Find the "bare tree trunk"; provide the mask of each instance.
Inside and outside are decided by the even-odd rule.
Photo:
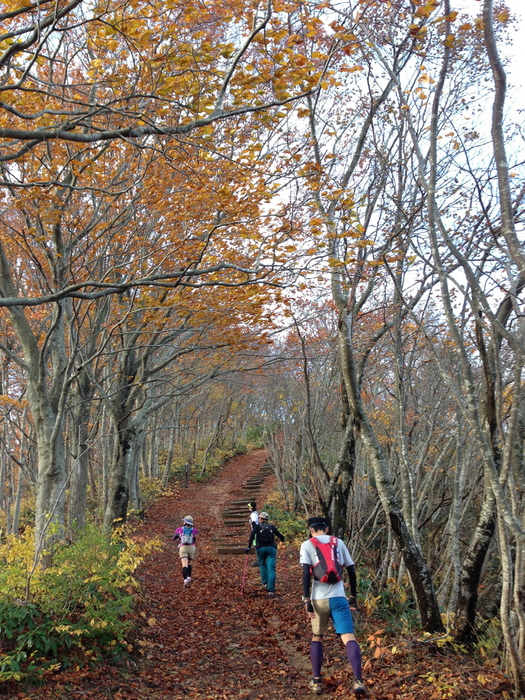
[[[104,515],[104,529],[107,531],[126,522],[130,491],[130,477],[133,451],[136,446],[136,428],[132,425],[127,426],[116,423],[116,436],[112,458],[109,467],[109,480],[107,492],[107,502]]]
[[[483,30],[486,50],[492,71],[494,80],[495,91],[492,116],[492,142],[498,182],[500,211],[501,211],[502,230],[510,255],[520,271],[520,276],[525,278],[525,255],[523,247],[516,234],[508,164],[505,145],[504,122],[504,107],[507,87],[505,71],[499,57],[496,40],[494,33],[494,11],[493,0],[484,0],[483,7]]]
[[[175,442],[176,429],[174,425],[170,430],[170,434],[168,450],[166,458],[166,462],[162,476],[162,484],[165,489],[168,486],[171,468],[171,466],[173,461]]]
[[[77,381],[78,390],[76,394],[77,406],[72,410],[73,417],[72,426],[71,449],[72,465],[70,479],[70,489],[68,515],[68,525],[69,537],[73,539],[73,531],[76,527],[81,531],[85,526],[86,502],[87,494],[89,457],[88,447],[89,425],[91,411],[93,392],[87,373],[84,371]]]
[[[513,588],[513,567],[511,561],[510,544],[508,538],[508,532],[502,517],[498,517],[498,537],[502,574],[502,589],[500,605],[500,617],[508,661],[515,687],[522,695],[525,691],[525,680],[523,659],[520,655],[517,643],[517,631],[514,627],[511,615]]]
[[[21,505],[23,493],[23,473],[21,467],[18,470],[18,481],[16,493],[14,503],[13,514],[11,524],[11,534],[17,534],[19,529],[20,521],[20,515]]]
[[[349,399],[354,411],[359,433],[370,464],[374,472],[378,494],[406,566],[414,589],[423,627],[427,631],[443,631],[443,626],[429,570],[417,545],[410,534],[395,495],[386,460],[365,412],[362,402],[361,388],[358,381],[351,343],[350,319],[346,314],[345,309],[340,307],[340,321],[339,336],[341,356],[341,365]]]

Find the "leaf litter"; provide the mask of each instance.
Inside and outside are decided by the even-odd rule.
[[[276,597],[269,599],[261,585],[257,568],[247,566],[244,595],[240,595],[245,556],[219,555],[213,537],[221,531],[221,512],[237,495],[243,482],[258,471],[267,457],[262,449],[230,460],[220,474],[206,482],[190,483],[189,488],[179,487],[152,505],[135,534],[140,538],[160,537],[164,546],[146,560],[137,574],[143,589],[136,606],[133,634],[129,637],[131,655],[115,664],[105,663],[63,669],[43,685],[13,692],[13,687],[0,690],[0,694],[12,700],[62,700],[66,698],[130,700],[300,700],[313,697],[307,687],[311,676],[309,658],[310,628],[301,603],[301,572],[296,548],[281,545],[278,552]],[[363,654],[364,677],[372,699],[383,700],[458,700],[465,698],[477,700],[512,697],[510,681],[494,667],[483,664],[462,653],[424,641],[377,636],[381,623],[360,612],[356,632]],[[351,697],[352,678],[342,646],[334,633],[325,636],[324,696],[339,700]],[[184,589],[180,563],[171,535],[184,516],[191,514],[199,531],[192,586]],[[267,479],[258,500],[262,503],[275,480]],[[250,532],[247,518],[246,543]]]

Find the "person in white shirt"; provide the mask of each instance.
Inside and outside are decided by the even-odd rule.
[[[303,601],[312,626],[312,639],[310,653],[313,679],[308,686],[318,695],[323,692],[321,673],[323,658],[323,636],[331,619],[335,629],[345,647],[348,659],[354,675],[353,693],[358,698],[368,694],[362,679],[361,652],[355,636],[351,610],[357,610],[357,594],[355,569],[353,560],[344,542],[340,539],[329,535],[330,524],[326,518],[316,516],[307,521],[311,538],[302,543],[300,550],[300,561],[303,572]],[[351,594],[348,601],[345,591],[344,583],[341,577],[343,566],[347,570]]]
[[[255,525],[259,524],[259,516],[257,510],[257,505],[255,501],[252,501],[247,504],[250,510],[250,514],[249,523],[251,530],[253,530]]]

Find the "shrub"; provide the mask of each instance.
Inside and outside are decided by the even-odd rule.
[[[0,549],[0,560],[6,564],[0,575],[0,630],[4,652],[0,664],[0,681],[14,680],[41,675],[63,661],[69,649],[73,647],[89,650],[91,658],[107,653],[122,653],[125,647],[125,636],[131,624],[129,616],[134,603],[133,592],[138,584],[133,574],[146,555],[160,544],[154,541],[139,545],[119,532],[110,539],[100,532],[90,528],[73,544],[60,546],[49,569],[33,571],[34,548],[31,533],[24,533],[23,539],[10,538]]]
[[[285,541],[287,545],[298,546],[308,537],[308,533],[305,522],[304,516],[300,516],[293,512],[284,509],[282,495],[278,492],[271,492],[268,496],[266,503],[260,510],[266,510],[269,514],[271,520],[285,537]]]
[[[148,477],[141,475],[139,481],[140,492],[144,506],[146,506],[154,502],[164,496],[172,494],[173,490],[170,488],[165,488],[162,483],[161,479],[152,477]]]
[[[359,597],[366,613],[384,622],[384,631],[388,633],[407,634],[420,628],[420,620],[415,602],[412,596],[408,580],[404,580],[402,586],[393,578],[387,579],[385,587],[377,591],[375,584],[377,580],[365,566],[359,572],[358,579]]]

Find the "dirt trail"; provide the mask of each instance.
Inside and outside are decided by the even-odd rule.
[[[70,670],[58,675],[53,686],[45,686],[22,696],[26,699],[101,698],[144,700],[197,698],[204,700],[296,700],[311,697],[307,687],[310,669],[308,657],[309,633],[300,602],[300,570],[296,548],[280,548],[278,553],[276,597],[270,600],[261,585],[254,555],[249,556],[243,596],[241,592],[245,555],[218,555],[216,536],[225,533],[223,512],[234,501],[246,496],[245,483],[259,473],[266,459],[265,451],[259,450],[232,459],[219,475],[205,483],[194,483],[155,503],[146,513],[145,521],[135,534],[141,538],[159,537],[164,546],[146,561],[139,572],[145,595],[140,607],[133,642],[139,652],[135,661],[129,660],[116,667],[104,666],[72,674]],[[192,587],[185,590],[176,547],[170,537],[185,515],[193,515],[199,534]],[[258,491],[257,502],[262,507],[269,491],[276,487],[274,476],[266,476]],[[244,541],[249,537],[248,510],[246,507]]]
[[[301,588],[297,546],[279,548],[277,563],[277,596],[270,600],[260,584],[258,569],[251,566],[256,557],[250,557],[243,596],[241,590],[245,555],[219,555],[217,537],[225,533],[224,514],[239,510],[234,501],[249,501],[247,484],[258,482],[258,504],[264,506],[266,495],[276,485],[272,475],[259,479],[266,456],[263,449],[231,460],[219,475],[206,483],[194,484],[156,502],[147,512],[145,522],[135,533],[138,538],[160,537],[164,546],[143,564],[140,574],[145,594],[138,610],[132,637],[135,654],[117,665],[99,664],[91,670],[70,668],[56,675],[51,683],[41,687],[0,694],[10,700],[63,700],[71,698],[130,700],[183,700],[188,697],[203,700],[310,700],[314,697],[306,687],[310,677],[309,651],[310,629],[300,602]],[[367,686],[376,700],[464,700],[490,700],[509,696],[510,683],[497,670],[481,667],[467,657],[440,650],[436,646],[399,639],[391,640],[398,650],[395,657],[385,646],[380,652],[363,646]],[[324,691],[322,698],[333,700],[349,699],[351,679],[345,653],[332,631],[325,636]],[[192,515],[200,532],[192,588],[184,589],[179,559],[171,536],[185,515]],[[247,507],[245,517],[245,542],[249,535]]]
[[[241,589],[246,556],[218,555],[216,537],[224,532],[222,513],[233,502],[240,499],[247,481],[258,474],[267,458],[262,449],[233,459],[219,475],[207,484],[195,484],[159,502],[149,511],[146,524],[141,530],[142,535],[159,535],[167,541],[164,549],[149,560],[143,568],[146,596],[143,613],[156,624],[144,630],[139,641],[144,650],[142,662],[137,670],[136,691],[123,697],[226,699],[231,700],[292,700],[305,697],[309,668],[306,645],[303,653],[299,654],[286,638],[290,633],[303,645],[309,637],[301,614],[298,554],[281,549],[278,555],[276,599],[268,599],[260,583],[258,569],[251,566],[256,557],[249,557],[243,596]],[[198,557],[194,566],[192,587],[184,590],[176,549],[171,543],[172,531],[186,514],[192,514],[199,530]],[[268,492],[274,487],[275,479],[267,477],[259,489],[258,502],[262,507]],[[244,541],[249,537],[248,512],[246,507]]]

